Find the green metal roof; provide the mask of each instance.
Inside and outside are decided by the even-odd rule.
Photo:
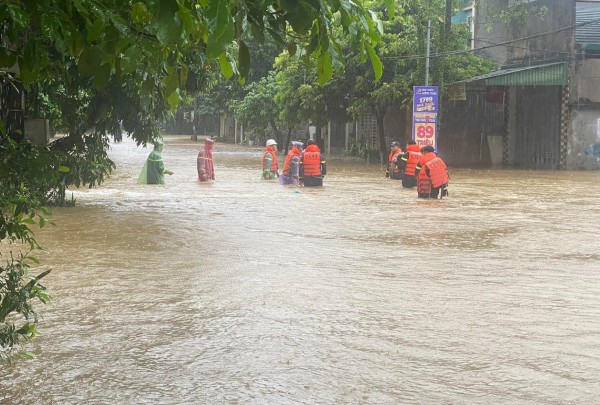
[[[467,82],[485,81],[485,86],[523,86],[546,85],[566,85],[567,81],[567,66],[565,62],[559,62],[541,65],[517,67],[498,70],[490,73],[462,81]]]

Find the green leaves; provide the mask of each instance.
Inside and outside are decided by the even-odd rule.
[[[320,13],[321,9],[318,0],[279,0],[282,7],[286,12],[286,17],[295,32],[301,34],[305,34],[310,30],[317,15]]]
[[[249,50],[246,44],[243,40],[239,40],[239,44],[238,63],[240,75],[242,78],[246,78],[250,70],[251,64],[251,59]]]
[[[29,17],[28,13],[16,4],[6,2],[5,9],[1,11],[2,20],[8,19],[10,21],[14,24],[15,28],[20,29],[25,28],[29,23]]]
[[[377,81],[381,78],[383,71],[383,67],[381,61],[378,56],[375,50],[371,45],[367,44],[365,44],[366,47],[370,58],[374,73],[375,77],[376,82]]]
[[[172,66],[166,66],[167,75],[162,79],[162,83],[164,87],[164,94],[171,95],[179,86],[179,79],[176,68]]]
[[[175,45],[181,39],[183,32],[183,23],[178,11],[179,11],[176,0],[163,0],[159,2],[159,8],[157,9],[156,22],[156,36],[161,43],[168,46]]]
[[[318,58],[317,63],[318,83],[323,84],[330,80],[333,74],[331,54],[327,49],[326,51],[322,52]]]
[[[148,10],[146,6],[143,2],[137,2],[132,4],[131,11],[131,17],[134,23],[139,24],[143,24],[149,22],[152,18],[152,14]]]
[[[110,78],[111,72],[111,67],[107,64],[102,64],[97,67],[93,76],[93,84],[95,88],[100,90],[105,89],[107,85]]]
[[[106,27],[104,20],[98,19],[92,22],[88,21],[86,25],[87,33],[87,39],[88,43],[93,43],[99,39],[103,34]]]
[[[226,79],[230,79],[233,76],[234,72],[233,66],[226,53],[222,53],[219,57],[219,62],[221,71],[223,75]]]
[[[101,62],[100,48],[95,47],[89,47],[84,50],[79,57],[77,66],[80,73],[85,76],[92,76],[96,71]]]
[[[205,16],[207,20],[209,32],[206,39],[207,46],[206,51],[207,57],[211,59],[218,58],[221,64],[221,56],[231,44],[234,38],[234,30],[235,28],[229,7],[229,0],[209,0],[208,5],[205,10]]]
[[[394,18],[395,14],[395,0],[385,0],[385,4],[388,11],[388,16],[390,20]]]
[[[136,69],[139,63],[139,60],[143,57],[140,51],[136,46],[131,46],[125,51],[120,59],[120,67],[122,75],[126,75],[135,72]]]
[[[30,269],[26,261],[28,255],[22,255],[17,259],[12,259],[6,262],[6,265],[0,265],[0,348],[0,361],[9,360],[16,356],[27,356],[23,349],[23,345],[37,335],[37,329],[38,317],[33,308],[33,300],[37,299],[46,304],[50,298],[45,287],[40,283],[41,279],[51,272],[49,270],[45,271],[34,277],[27,276]]]

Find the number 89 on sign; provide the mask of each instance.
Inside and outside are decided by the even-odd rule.
[[[431,145],[435,147],[436,123],[415,123],[415,140],[418,146],[422,146]]]

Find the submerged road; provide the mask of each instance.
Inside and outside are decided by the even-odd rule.
[[[383,169],[349,158],[330,158],[323,189],[294,188],[260,180],[261,149],[215,144],[216,181],[210,185],[196,182],[196,154],[200,145],[184,137],[167,137],[162,158],[173,173],[163,186],[137,185],[136,179],[150,149],[139,148],[129,139],[111,146],[110,155],[118,165],[115,174],[98,189],[74,191],[77,207],[53,209],[56,226],[36,232],[48,255],[39,255],[44,268],[54,269],[45,282],[54,298],[53,305],[36,307],[44,317],[32,348],[38,358],[0,367],[0,404],[595,404],[600,396],[600,205],[598,172],[550,172],[471,170],[451,170],[450,198],[442,200],[417,200],[415,190],[403,190],[398,182],[385,179]]]

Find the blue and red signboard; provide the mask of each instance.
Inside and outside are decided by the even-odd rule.
[[[428,145],[433,146],[437,151],[437,127],[438,105],[439,88],[436,86],[414,86],[413,107],[413,132],[412,137],[418,145],[422,147]]]

